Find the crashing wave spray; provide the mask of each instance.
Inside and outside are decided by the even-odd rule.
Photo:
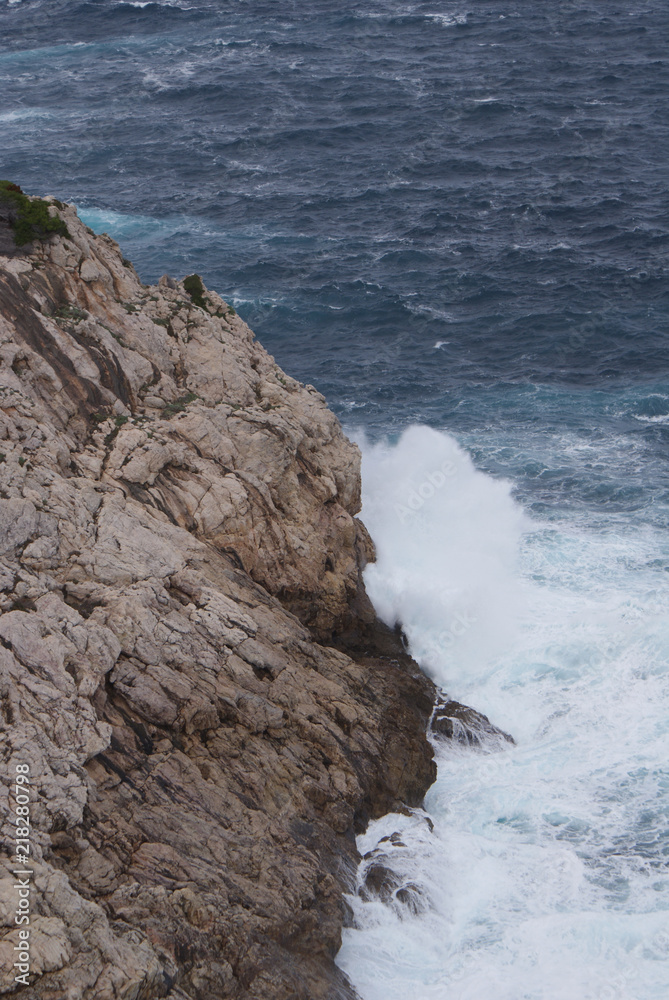
[[[402,623],[413,655],[438,683],[450,687],[462,670],[470,677],[484,672],[492,657],[511,641],[522,598],[515,571],[519,539],[529,525],[520,507],[512,500],[510,484],[482,474],[452,437],[423,426],[408,428],[395,446],[383,442],[372,446],[358,436],[363,452],[363,518],[376,544],[377,560],[365,569],[365,585],[380,618],[388,624]]]
[[[446,742],[437,748],[438,778],[425,800],[428,814],[390,815],[372,824],[357,844],[364,857],[359,873],[359,892],[349,897],[354,917],[337,959],[364,1000],[521,1000],[667,1000],[669,979],[669,889],[667,821],[669,814],[669,671],[669,596],[664,568],[669,562],[665,525],[638,525],[630,511],[628,532],[621,534],[615,517],[609,526],[598,507],[575,524],[557,514],[549,524],[530,522],[513,502],[508,484],[480,474],[451,437],[414,426],[394,445],[363,445],[365,486],[363,516],[377,546],[378,561],[366,569],[366,583],[377,610],[387,623],[402,622],[415,656],[453,696],[474,705],[516,736],[518,745],[499,753],[479,752]]]

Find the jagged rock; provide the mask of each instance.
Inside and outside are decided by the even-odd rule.
[[[385,903],[390,901],[401,884],[401,879],[397,874],[380,862],[372,862],[366,870],[361,892],[362,897],[368,899],[375,896]]]
[[[448,699],[442,699],[436,703],[430,729],[436,736],[446,738],[464,745],[489,748],[502,746],[506,743],[516,744],[513,737],[491,723],[488,717],[469,707]]]
[[[391,632],[375,621],[361,582],[361,570],[374,551],[357,514],[360,503],[359,456],[318,393],[283,374],[245,325],[214,292],[205,291],[205,308],[195,306],[181,283],[162,278],[158,286],[144,287],[109,236],[93,237],[69,205],[61,212],[70,233],[0,260],[0,755],[7,778],[18,762],[29,764],[32,784],[34,953],[29,986],[16,993],[31,1000],[222,1000],[303,1000],[354,995],[335,963],[344,915],[343,893],[352,887],[357,863],[354,835],[373,816],[420,802],[435,773],[426,733],[435,692]],[[0,901],[12,900],[12,868],[6,839],[0,861]],[[10,959],[17,929],[5,922],[0,939],[0,960]],[[5,967],[0,992],[16,992],[12,969]],[[0,788],[7,815],[8,780]]]
[[[407,873],[401,871],[411,854],[411,849],[407,847],[400,834],[396,832],[389,836],[381,838],[378,845],[363,857],[359,872],[358,894],[365,901],[376,900],[394,908],[401,915],[405,915],[407,911],[414,915],[425,911],[429,905],[426,893]],[[428,816],[424,816],[425,821],[431,831],[433,826]]]

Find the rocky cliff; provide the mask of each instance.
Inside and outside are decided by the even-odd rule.
[[[4,817],[12,817],[11,781],[18,765],[30,771],[31,853],[30,985],[14,982],[16,882],[11,823],[5,823],[0,871],[0,992],[44,1000],[135,1000],[164,997],[174,1000],[307,1000],[354,996],[334,962],[345,914],[343,900],[357,862],[354,835],[373,815],[420,802],[435,770],[425,733],[434,690],[393,636],[376,623],[360,578],[373,546],[356,515],[360,506],[359,456],[318,392],[282,372],[230,306],[195,280],[144,286],[113,240],[86,230],[73,207],[51,202],[50,215],[64,220],[68,232],[16,250],[0,218],[0,571],[0,745]]]

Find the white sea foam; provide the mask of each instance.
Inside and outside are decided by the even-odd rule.
[[[409,301],[405,301],[404,306],[415,315],[424,315],[434,319],[438,319],[447,322],[453,322],[456,318],[453,313],[445,310],[441,310],[424,304],[415,304]]]
[[[476,470],[470,458],[451,437],[418,425],[407,430],[396,446],[364,444],[363,475],[366,490],[364,516],[377,548],[377,561],[365,570],[365,584],[381,618],[389,624],[402,621],[416,655],[441,683],[447,680],[453,661],[477,664],[477,672],[485,671],[491,657],[511,638],[520,594],[512,571],[525,516],[511,498],[509,483],[493,480]]]
[[[228,161],[228,167],[249,173],[268,173],[268,168],[261,164],[254,164],[232,159]]]
[[[425,17],[430,20],[435,22],[445,27],[450,27],[456,25],[462,25],[467,23],[467,14],[455,13],[426,13]]]
[[[53,113],[43,109],[35,108],[28,108],[26,109],[15,109],[11,111],[0,113],[0,122],[10,123],[21,120],[40,119],[46,119],[54,117]]]
[[[402,621],[414,653],[452,696],[474,705],[516,736],[517,746],[489,754],[441,744],[438,748],[438,779],[425,800],[435,831],[431,835],[419,812],[412,818],[391,816],[372,824],[358,844],[363,853],[380,846],[399,879],[420,887],[425,909],[414,917],[399,905],[350,897],[357,927],[347,929],[338,961],[365,1000],[491,1000],[667,1000],[669,977],[669,873],[666,866],[669,781],[669,597],[663,569],[669,559],[669,545],[663,534],[645,524],[623,534],[615,527],[536,523],[525,517],[511,498],[508,485],[480,474],[451,437],[417,426],[392,445],[363,445],[364,495],[363,516],[377,544],[379,560],[365,572],[370,594],[385,621]],[[478,619],[467,629],[448,627],[458,612]],[[401,832],[402,850],[384,848],[394,830]],[[397,505],[411,508],[407,496],[415,496],[413,515],[398,517]],[[437,489],[435,469],[450,473]]]
[[[137,8],[143,8],[148,6],[171,7],[185,11],[198,9],[196,6],[186,4],[181,0],[117,0],[115,6],[129,6]]]

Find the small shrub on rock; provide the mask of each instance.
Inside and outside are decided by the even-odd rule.
[[[52,216],[49,211],[50,203],[41,199],[29,199],[19,186],[9,181],[0,180],[0,210],[4,209],[4,213],[13,232],[16,245],[20,247],[37,239],[42,240],[54,234],[69,237],[69,232],[64,221],[56,216]]]
[[[204,296],[204,288],[201,277],[197,274],[193,274],[186,277],[183,282],[184,289],[189,295],[194,304],[204,309],[206,308],[206,300]]]

